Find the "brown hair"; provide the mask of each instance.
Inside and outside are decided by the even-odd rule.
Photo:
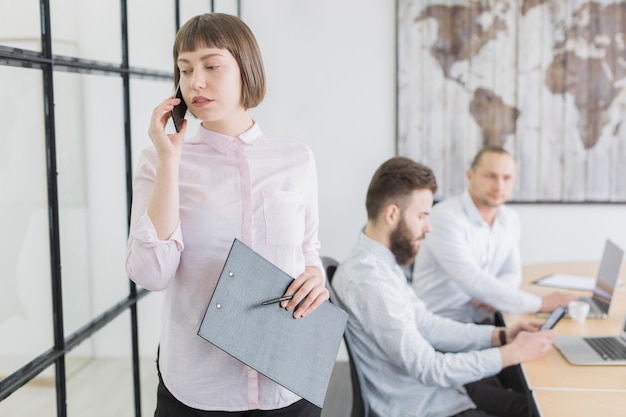
[[[489,153],[493,153],[512,156],[510,153],[503,148],[499,146],[486,146],[481,149],[475,156],[471,164],[470,169],[474,171],[477,166],[479,165],[484,154]]]
[[[246,109],[254,108],[263,100],[266,90],[266,83],[264,67],[259,47],[251,30],[242,20],[235,16],[221,13],[208,13],[193,17],[182,26],[176,36],[173,48],[174,66],[174,82],[176,87],[179,83],[180,75],[177,63],[178,57],[181,52],[193,51],[201,47],[224,49],[228,50],[237,62],[241,73],[242,85],[241,104]]]
[[[402,210],[407,199],[414,190],[429,189],[434,195],[437,189],[437,184],[433,171],[424,165],[405,157],[394,157],[383,163],[376,171],[370,183],[366,199],[366,207],[369,220],[375,220],[385,206],[390,203],[397,204]]]

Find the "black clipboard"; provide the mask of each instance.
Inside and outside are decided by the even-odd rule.
[[[330,379],[347,321],[347,315],[343,310],[327,301],[310,314],[298,319],[293,319],[293,310],[288,312],[276,303],[262,306],[263,302],[283,295],[293,278],[236,238],[232,246],[198,332],[200,336],[232,356],[289,390],[317,406],[322,408]]]

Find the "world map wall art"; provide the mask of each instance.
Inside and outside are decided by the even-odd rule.
[[[438,196],[442,198],[461,193],[467,186],[465,174],[476,152],[485,145],[501,145],[516,158],[518,172],[512,200],[516,202],[548,202],[563,203],[626,202],[626,111],[626,1],[521,0],[463,1],[438,0],[397,0],[398,94],[398,153],[430,166],[436,174],[440,188]]]

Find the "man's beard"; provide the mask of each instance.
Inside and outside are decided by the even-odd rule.
[[[414,259],[417,254],[419,248],[413,235],[406,224],[404,217],[403,216],[396,227],[392,232],[390,236],[390,250],[394,255],[398,264],[403,265],[409,265]]]

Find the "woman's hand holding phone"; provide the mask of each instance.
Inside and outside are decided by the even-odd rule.
[[[175,97],[176,98],[180,99],[180,103],[174,106],[171,112],[172,119],[176,130],[176,132],[180,132],[183,126],[183,122],[187,111],[187,106],[185,102],[179,85],[176,90]]]
[[[185,119],[181,120],[180,130],[175,133],[168,134],[165,129],[168,121],[172,116],[172,112],[176,105],[180,103],[182,99],[172,96],[165,100],[156,107],[153,112],[148,132],[151,139],[157,151],[160,160],[163,160],[172,158],[179,159],[181,154],[185,130],[187,123]]]

